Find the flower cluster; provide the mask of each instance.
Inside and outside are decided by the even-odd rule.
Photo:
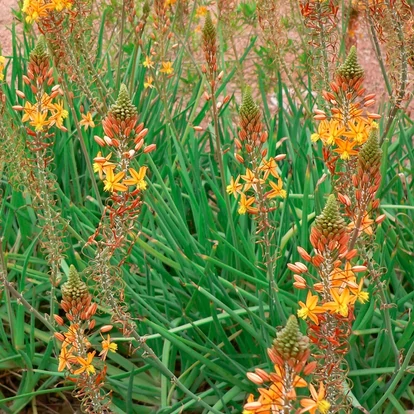
[[[331,84],[332,92],[323,92],[323,96],[331,106],[332,117],[328,120],[324,112],[318,110],[315,118],[321,121],[317,133],[312,136],[313,141],[321,139],[324,144],[324,159],[332,175],[335,194],[330,195],[323,211],[316,219],[310,235],[310,241],[315,253],[312,256],[301,247],[297,247],[299,254],[304,261],[313,266],[315,272],[310,272],[307,265],[300,262],[291,263],[287,266],[294,274],[294,286],[299,289],[308,289],[306,302],[299,301],[298,316],[308,322],[310,339],[317,346],[314,355],[319,362],[314,378],[325,383],[327,399],[332,407],[332,412],[336,412],[347,405],[344,384],[346,380],[346,363],[343,356],[348,352],[348,342],[357,302],[366,303],[369,299],[369,294],[364,290],[368,279],[357,275],[366,272],[370,273],[367,246],[363,236],[372,237],[375,223],[380,223],[385,217],[380,215],[375,221],[369,217],[379,204],[376,194],[381,181],[380,166],[382,153],[378,141],[378,129],[373,119],[378,119],[380,115],[370,113],[364,114],[364,107],[371,106],[374,102],[374,95],[367,95],[359,100],[365,93],[362,83],[363,79],[363,71],[356,61],[356,51],[353,47],[345,62],[337,71],[336,78]],[[333,152],[341,153],[342,162],[338,162],[339,156],[332,156],[332,148],[336,146]]]
[[[125,85],[122,85],[116,102],[111,106],[107,115],[103,120],[104,137],[95,136],[95,141],[109,152],[103,156],[100,150],[95,158],[94,169],[98,174],[104,185],[104,190],[110,192],[110,198],[106,204],[100,225],[90,238],[88,243],[94,243],[97,249],[95,257],[90,266],[90,272],[93,278],[100,286],[102,298],[111,311],[114,323],[121,323],[123,334],[130,333],[134,328],[134,324],[124,308],[123,301],[123,294],[122,281],[119,270],[121,263],[116,267],[111,263],[117,250],[123,250],[123,261],[127,256],[128,247],[132,246],[135,236],[135,230],[142,203],[142,193],[147,187],[146,179],[147,166],[134,167],[134,162],[138,155],[148,153],[156,149],[156,144],[145,146],[144,139],[148,132],[142,123],[138,123],[138,117],[136,108],[132,103]]]
[[[300,413],[309,412],[313,414],[317,411],[321,413],[327,413],[330,407],[329,403],[325,398],[325,385],[320,381],[318,393],[312,384],[307,382],[303,377],[311,374],[317,365],[315,361],[309,362],[310,353],[309,346],[309,339],[300,333],[296,318],[292,315],[288,320],[285,328],[278,332],[272,347],[268,349],[268,355],[274,366],[274,372],[268,373],[260,368],[256,368],[254,373],[248,373],[247,377],[255,384],[261,386],[258,390],[260,395],[257,401],[252,393],[248,398],[248,402],[244,406],[243,414],[270,414],[290,412],[299,406],[303,407],[295,411]],[[311,394],[311,398],[297,397],[296,388],[308,388]]]
[[[145,180],[147,167],[141,166],[138,170],[130,167],[131,162],[141,153],[147,153],[155,150],[155,145],[152,145],[144,147],[144,139],[148,131],[143,123],[137,124],[137,118],[136,109],[130,100],[126,86],[122,85],[116,102],[111,108],[107,116],[102,122],[105,134],[104,138],[95,135],[95,141],[102,147],[110,149],[109,155],[103,156],[100,150],[94,160],[94,171],[98,173],[105,186],[104,190],[112,193],[123,192],[127,192],[133,196],[140,192],[145,190],[147,186]],[[131,192],[128,191],[131,186],[136,188]],[[133,142],[133,148],[130,147]]]
[[[366,111],[366,108],[372,107],[375,103],[375,94],[367,94],[363,85],[364,71],[357,61],[356,48],[352,46],[348,56],[343,64],[338,68],[335,78],[330,84],[331,91],[322,91],[323,96],[330,107],[330,117],[322,110],[315,110],[315,120],[321,121],[318,127],[318,131],[311,135],[311,141],[316,142],[320,139],[324,146],[324,154],[325,160],[332,170],[338,155],[342,160],[347,161],[358,153],[358,149],[367,141],[370,131],[379,127],[375,121],[380,118],[379,114]]]
[[[72,0],[24,0],[22,10],[26,15],[26,21],[29,23],[37,22],[42,19],[46,17],[53,11],[61,12],[63,10],[69,10],[72,8],[73,2]]]
[[[103,413],[108,412],[109,396],[101,390],[104,385],[106,373],[106,366],[102,363],[106,358],[109,352],[117,352],[117,344],[112,341],[109,333],[105,339],[102,334],[111,330],[113,326],[107,325],[100,329],[102,339],[100,353],[101,361],[99,361],[89,339],[97,321],[93,318],[97,309],[97,304],[92,301],[92,297],[85,284],[81,279],[74,266],[70,266],[68,281],[61,288],[62,296],[61,307],[64,311],[66,318],[69,322],[69,326],[66,326],[62,317],[58,315],[53,315],[59,326],[64,327],[64,331],[55,333],[55,337],[62,343],[59,359],[58,371],[65,371],[68,375],[68,379],[76,384],[75,394],[81,401],[84,412],[97,413]]]
[[[286,192],[283,188],[283,183],[278,171],[278,167],[277,162],[285,158],[285,154],[267,158],[266,157],[268,151],[265,147],[268,135],[267,131],[265,131],[262,123],[260,110],[253,100],[250,92],[247,88],[243,97],[243,102],[240,109],[240,128],[238,137],[235,141],[236,149],[238,150],[235,154],[236,159],[246,167],[245,174],[239,175],[235,180],[232,176],[230,184],[227,187],[227,192],[237,198],[240,196],[238,214],[245,214],[247,213],[256,215],[260,218],[261,226],[268,226],[267,214],[274,208],[270,205],[270,200],[276,197],[286,198]],[[241,178],[245,184],[240,183]]]

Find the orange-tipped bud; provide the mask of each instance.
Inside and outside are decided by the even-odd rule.
[[[375,104],[375,100],[373,99],[369,99],[371,100],[366,101],[364,104],[365,107],[369,107],[374,105]]]
[[[268,149],[266,148],[262,150],[261,154],[262,158],[265,158],[268,152]]]
[[[229,102],[230,99],[230,95],[227,95],[223,100],[223,104],[227,104],[225,103]]]
[[[351,201],[347,195],[344,195],[340,193],[338,193],[337,196],[339,201],[344,204],[348,207],[352,206],[351,205]]]
[[[295,262],[295,265],[301,270],[301,274],[302,273],[308,272],[308,270],[307,266],[300,262]]]
[[[236,160],[242,164],[244,164],[244,160],[243,157],[242,157],[238,154],[236,152],[235,156]]]
[[[379,216],[378,216],[375,221],[378,224],[382,223],[385,220],[386,216],[387,215],[383,214]]]
[[[272,348],[268,348],[267,351],[269,357],[273,363],[282,366],[284,365],[284,361],[283,360]]]
[[[309,375],[316,369],[317,365],[317,361],[313,361],[311,362],[305,366],[303,372],[306,376]]]
[[[56,321],[58,325],[62,326],[64,325],[64,321],[63,318],[58,315],[54,314],[53,316],[55,321]]]
[[[204,97],[206,101],[209,101],[211,97],[210,96],[207,92],[204,92]]]
[[[100,328],[100,332],[105,333],[111,331],[113,327],[113,325],[105,325]]]
[[[193,128],[194,130],[199,132],[205,130],[200,126],[194,126]]]
[[[327,116],[325,115],[315,115],[314,118],[316,120],[320,120],[320,121],[328,119],[327,118]]]
[[[256,374],[264,380],[262,381],[269,381],[269,374],[267,374],[267,372],[262,369],[258,368],[256,368],[255,371]]]
[[[144,140],[143,139],[138,142],[137,143],[134,148],[135,151],[139,151],[142,147],[144,143]]]
[[[103,139],[104,139],[104,141],[108,146],[112,146],[113,144],[113,143],[112,139],[105,135]]]
[[[358,252],[358,250],[356,249],[354,249],[350,251],[345,255],[346,260],[350,260],[356,256]]]
[[[375,199],[372,203],[372,207],[373,209],[377,209],[379,207],[380,201],[379,199]]]
[[[248,372],[246,375],[248,379],[252,382],[257,385],[261,385],[264,382],[262,378],[258,375],[256,373]]]
[[[307,287],[306,280],[301,276],[297,274],[295,274],[294,277],[295,282],[293,284],[294,287],[298,289],[306,289]]]
[[[96,324],[96,320],[95,319],[91,319],[93,320],[90,320],[89,325],[90,326],[88,326],[90,330],[94,329],[94,328]]]
[[[280,154],[276,156],[275,155],[274,159],[277,163],[278,162],[286,158],[286,154]]]
[[[146,129],[143,129],[138,133],[134,139],[134,142],[138,142],[139,140],[144,138],[147,134],[148,132],[148,128],[144,128]]]
[[[20,90],[16,90],[16,95],[22,99],[26,99],[26,98],[25,94],[21,91]]]
[[[351,268],[351,269],[354,273],[365,272],[367,269],[367,267],[362,265],[356,265]]]
[[[318,254],[317,254],[312,258],[312,262],[314,266],[319,267],[324,261],[324,257]]]
[[[373,100],[376,96],[376,94],[374,93],[370,94],[369,94],[364,97],[363,101],[365,102],[371,100]]]
[[[298,267],[295,265],[291,263],[288,263],[287,265],[288,269],[295,273],[302,273],[302,272],[299,267]]]
[[[54,335],[54,337],[60,341],[61,342],[62,342],[66,339],[65,338],[63,334],[59,332],[55,332]]]
[[[309,262],[311,261],[311,257],[306,251],[306,250],[299,246],[298,245],[297,250],[299,254],[305,261]]]
[[[371,119],[380,119],[381,117],[381,115],[380,114],[367,112],[367,117]]]
[[[12,106],[12,110],[13,109],[17,111],[21,111],[25,108],[23,106],[19,105],[14,105],[16,106]]]
[[[148,145],[148,146],[144,148],[143,152],[145,153],[149,153],[155,150],[156,150],[156,144],[152,144]]]
[[[258,401],[255,401],[247,403],[244,405],[244,409],[247,411],[252,411],[256,412],[256,410],[260,409],[262,407],[262,403]]]
[[[322,283],[316,283],[313,285],[313,289],[317,292],[322,292],[324,291],[324,287]]]
[[[331,89],[336,93],[338,93],[340,88],[339,87],[335,82],[331,82],[330,85]]]

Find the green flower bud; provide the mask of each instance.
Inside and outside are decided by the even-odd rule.
[[[126,86],[122,83],[116,103],[111,106],[109,112],[119,121],[123,121],[136,115],[137,113],[136,107],[132,103]]]
[[[355,46],[352,46],[348,55],[344,63],[337,69],[337,73],[344,78],[348,80],[358,79],[364,75],[364,71],[362,67],[358,64],[357,59],[357,51]]]
[[[320,215],[316,217],[315,222],[315,227],[325,236],[334,236],[340,233],[342,233],[345,228],[346,224],[343,218],[341,217],[335,195],[331,194],[328,199],[324,209]]]
[[[64,300],[69,301],[77,300],[81,301],[88,293],[87,285],[81,280],[77,271],[73,265],[71,265],[69,270],[68,281],[62,285],[61,289],[62,295]]]

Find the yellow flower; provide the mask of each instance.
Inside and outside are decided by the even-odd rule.
[[[103,157],[101,152],[99,151],[97,155],[94,159],[95,163],[93,165],[93,169],[95,173],[98,172],[100,180],[102,180],[104,171],[105,171],[109,168],[115,169],[116,165],[114,164],[109,162],[110,159],[112,155],[112,153],[110,153],[107,157]]]
[[[58,128],[62,128],[63,124],[63,119],[67,118],[68,114],[68,111],[64,109],[62,100],[61,100],[56,103],[50,105],[50,108],[53,113],[49,120],[52,126],[55,123]]]
[[[340,158],[344,160],[349,160],[350,156],[353,155],[357,155],[358,151],[354,150],[353,148],[356,144],[356,142],[351,142],[347,140],[343,140],[338,138],[334,141],[338,146],[339,147],[333,151],[339,154],[340,154]]]
[[[154,68],[154,63],[151,59],[151,57],[147,55],[143,63],[143,66],[146,68]]]
[[[317,314],[326,312],[322,306],[317,306],[318,300],[318,295],[313,295],[309,290],[308,292],[306,302],[306,304],[299,300],[299,304],[302,308],[297,311],[298,316],[304,320],[309,317],[316,325],[320,324],[318,319]]]
[[[96,351],[92,351],[94,352],[89,352],[87,355],[87,359],[81,358],[83,357],[78,357],[76,358],[76,362],[80,364],[82,366],[80,368],[74,371],[74,375],[77,375],[82,373],[85,372],[89,375],[95,373],[95,369],[92,363],[95,355]]]
[[[154,88],[153,82],[153,78],[150,76],[149,75],[146,79],[146,81],[144,83],[144,87],[145,89],[150,88]]]
[[[239,182],[240,178],[240,174],[235,181],[232,176],[231,179],[230,183],[226,188],[227,193],[229,194],[233,194],[233,195],[236,199],[239,193],[240,194],[243,186]]]
[[[43,0],[25,0],[23,5],[22,10],[27,15],[25,20],[29,23],[36,22],[43,18],[47,16],[49,10],[53,7],[51,3],[45,4]]]
[[[123,183],[128,186],[131,185],[136,185],[137,188],[141,190],[145,190],[147,187],[147,183],[146,185],[145,179],[147,168],[148,167],[142,166],[144,167],[140,167],[139,172],[132,168],[129,169],[129,173],[131,174],[132,178],[123,180]]]
[[[320,139],[324,142],[328,139],[329,123],[327,120],[322,120],[324,121],[321,121],[318,127],[318,132],[311,135],[311,140],[312,142],[316,142]]]
[[[126,191],[127,189],[126,185],[120,183],[120,181],[124,178],[125,174],[124,170],[120,172],[115,175],[114,174],[113,168],[104,168],[104,171],[106,175],[106,179],[103,181],[105,185],[104,190],[113,192],[118,191]]]
[[[320,382],[319,392],[316,392],[315,387],[311,384],[309,384],[309,389],[311,393],[312,399],[308,398],[302,398],[300,402],[301,406],[304,408],[298,412],[303,413],[308,412],[311,414],[315,414],[317,410],[320,414],[325,414],[328,412],[331,405],[325,398],[325,388],[322,382]]]
[[[34,126],[36,131],[38,132],[43,130],[43,127],[49,123],[50,122],[46,120],[47,115],[47,111],[42,112],[36,111],[33,116],[32,120],[30,123],[30,125]]]
[[[366,303],[369,299],[369,293],[362,290],[363,288],[363,284],[364,280],[362,277],[357,288],[355,288],[351,287],[350,289],[353,295],[350,300],[350,303],[353,304],[358,300],[362,304]]]
[[[169,62],[162,62],[162,69],[160,69],[160,72],[169,75],[173,73],[174,71],[174,69],[171,62],[167,61]]]
[[[327,132],[326,133],[326,141],[323,142],[327,144],[327,145],[331,145],[334,144],[345,131],[345,128],[339,126],[339,122],[336,120],[331,120],[329,124],[329,128]]]
[[[247,199],[245,194],[241,192],[241,198],[239,202],[239,206],[238,213],[242,215],[246,214],[246,212],[248,212],[254,214],[258,212],[257,208],[252,207],[252,205],[255,201],[255,197],[251,197]]]
[[[344,270],[339,268],[335,268],[330,275],[331,286],[337,288],[343,288],[347,286],[357,287],[356,282],[356,278],[354,273],[352,270],[352,265],[349,261],[346,262]]]
[[[253,188],[255,188],[255,185],[258,181],[254,174],[251,170],[247,168],[246,170],[246,174],[245,175],[241,175],[241,177],[246,183],[244,187],[244,191],[246,191],[250,189],[253,185]]]
[[[81,114],[82,118],[82,120],[78,123],[82,126],[84,126],[84,129],[87,130],[88,128],[89,127],[94,128],[95,126],[95,124],[92,118],[92,115],[88,110],[87,114]]]
[[[195,14],[196,18],[199,18],[205,16],[207,14],[208,10],[206,6],[199,6],[196,10]]]
[[[281,179],[279,177],[277,185],[275,182],[271,181],[269,181],[269,183],[272,188],[266,195],[267,198],[273,198],[279,196],[283,198],[286,198],[287,194],[285,190],[281,187],[283,187],[283,183]]]
[[[111,341],[110,335],[108,333],[107,338],[107,339],[102,341],[101,346],[102,344],[102,350],[99,354],[99,355],[104,361],[106,359],[108,352],[116,353],[116,352],[118,348],[117,344],[112,342]]]
[[[64,9],[71,9],[72,7],[72,2],[69,0],[52,0],[51,5],[52,3],[53,7],[56,11],[61,11]]]
[[[4,56],[0,55],[0,81],[4,80],[4,72],[3,74],[5,60]]]
[[[350,303],[350,298],[349,289],[345,288],[340,295],[338,289],[331,289],[330,292],[334,301],[323,304],[323,308],[332,312],[337,313],[344,317],[348,317],[349,310],[348,306]]]
[[[24,107],[24,113],[22,118],[22,122],[27,122],[28,120],[32,120],[34,119],[34,115],[36,112],[36,108],[34,104],[33,106],[30,102],[26,101]]]
[[[368,125],[361,119],[359,119],[359,120],[355,122],[353,121],[349,121],[348,124],[349,131],[343,133],[342,135],[346,137],[351,138],[357,145],[361,145],[362,144],[367,140],[368,136],[368,132],[366,126]]]

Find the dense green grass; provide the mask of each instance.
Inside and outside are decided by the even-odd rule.
[[[110,53],[105,54],[105,41],[98,38],[97,68],[105,68],[102,80],[114,99],[117,94],[116,78],[132,86],[134,104],[138,107],[140,119],[149,130],[146,142],[158,144],[156,152],[143,156],[139,162],[149,167],[149,186],[137,225],[141,233],[122,271],[128,310],[138,323],[138,331],[166,367],[177,375],[182,384],[211,406],[215,411],[203,410],[197,402],[183,393],[138,352],[129,357],[129,341],[119,342],[119,353],[109,355],[107,388],[113,390],[112,410],[118,413],[162,413],[201,412],[240,413],[247,394],[256,388],[244,378],[247,371],[259,366],[269,368],[266,350],[287,316],[297,311],[297,300],[303,300],[306,292],[293,289],[292,274],[286,268],[287,263],[300,260],[295,247],[299,245],[310,251],[309,232],[314,216],[320,212],[331,189],[329,179],[317,184],[325,172],[320,149],[309,140],[314,124],[291,99],[283,108],[282,91],[288,87],[281,81],[274,86],[280,106],[276,113],[263,101],[264,121],[269,132],[269,154],[287,153],[280,170],[289,196],[278,205],[272,217],[276,226],[275,241],[272,252],[277,258],[274,275],[280,291],[270,290],[262,264],[262,251],[255,238],[255,221],[237,214],[237,202],[231,198],[232,217],[227,216],[214,147],[214,129],[211,122],[210,103],[203,99],[204,85],[197,71],[188,64],[190,60],[185,48],[178,48],[174,76],[169,80],[167,100],[163,102],[154,90],[144,90],[145,68],[139,63],[131,81],[132,59],[143,60],[141,52],[134,53],[135,44],[124,48],[122,67],[112,69]],[[381,207],[387,218],[377,230],[373,258],[383,270],[382,278],[389,303],[394,336],[404,364],[394,376],[395,362],[373,285],[369,289],[370,301],[364,305],[358,304],[347,358],[355,405],[386,413],[402,413],[414,405],[412,360],[414,335],[413,303],[414,271],[413,135],[414,127],[412,120],[401,115],[383,144]],[[3,384],[0,388],[0,409],[7,413],[18,413],[44,399],[45,394],[68,398],[73,388],[57,370],[57,350],[49,332],[36,317],[2,290],[0,306],[0,367]],[[101,125],[79,135],[70,115],[66,133],[57,132],[53,148],[54,160],[52,167],[57,181],[56,208],[60,211],[66,252],[60,268],[67,274],[70,263],[82,272],[95,252],[84,245],[99,223],[105,195],[99,182],[100,198],[95,198],[87,165],[99,150],[92,135],[103,135]],[[1,233],[8,278],[31,306],[42,314],[48,313],[50,288],[47,263],[40,247],[36,214],[23,182],[15,183],[9,169],[3,164],[1,179]],[[233,140],[237,132],[235,117],[240,102],[233,96],[237,70],[247,56],[256,56],[257,38],[252,37],[250,45],[237,62],[227,64],[220,91],[233,97],[221,110],[219,128],[222,147],[229,150],[224,157],[226,180],[242,172],[233,155]],[[25,34],[22,41],[13,31],[13,52],[10,62],[10,83],[2,85],[11,107],[16,102],[15,89],[22,89],[22,78],[34,40],[32,34]],[[16,125],[13,133],[25,138],[17,115],[10,108],[3,116],[13,120]],[[261,81],[249,79],[255,94],[266,97],[267,93]],[[101,307],[97,324],[109,324],[110,317]],[[75,85],[75,113],[80,114],[79,92]],[[276,313],[274,306],[276,294],[285,314]],[[229,223],[232,219],[238,239],[233,243]],[[193,125],[207,126],[203,132],[194,132]],[[87,154],[81,150],[80,140],[85,142]],[[100,288],[90,283],[91,292]]]

